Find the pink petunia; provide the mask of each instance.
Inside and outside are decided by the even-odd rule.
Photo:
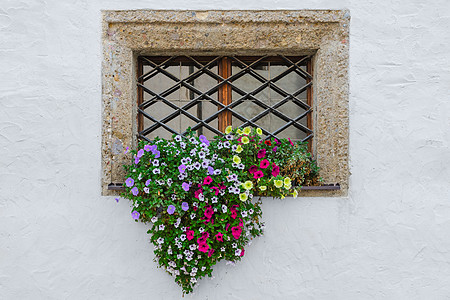
[[[252,165],[249,169],[249,173],[254,174],[258,169],[259,168],[255,165]]]
[[[200,244],[198,248],[199,251],[205,253],[207,253],[209,249],[209,245],[205,243],[204,244]]]
[[[197,239],[197,243],[200,245],[205,244],[207,240],[207,237],[205,236],[203,236]]]
[[[187,230],[186,232],[186,236],[188,240],[192,240],[194,237],[194,231],[192,230]]]
[[[231,216],[234,220],[237,216],[237,212],[236,209],[232,207],[231,209],[230,207]]]
[[[219,188],[215,186],[211,186],[213,187],[210,187],[210,189],[214,190],[215,195],[217,196],[219,193]]]
[[[245,251],[244,248],[241,248],[241,254],[240,255],[241,257],[244,256]]]
[[[288,138],[289,142],[290,142],[291,146],[295,146],[294,145],[290,138]]]
[[[226,230],[227,232],[230,226],[230,224],[228,222],[226,226]]]
[[[257,157],[260,159],[265,157],[266,155],[266,149],[262,148],[264,149],[260,149],[257,154]]]
[[[270,163],[267,159],[263,159],[260,164],[260,168],[263,169],[267,168],[270,164]]]
[[[212,207],[211,206],[207,206],[204,212],[205,217],[209,220],[210,219],[211,219],[214,213],[214,211]]]
[[[223,234],[219,232],[219,233],[216,234],[215,237],[217,241],[222,242],[223,242]]]
[[[275,177],[279,175],[280,171],[279,167],[277,165],[273,164],[272,172],[272,176],[273,176]]]
[[[240,236],[242,232],[242,228],[238,226],[234,227],[231,228],[232,234],[235,239],[239,239]]]
[[[215,251],[215,250],[211,248],[208,252],[208,257],[211,257],[212,255]]]
[[[255,179],[262,178],[264,175],[262,171],[260,170],[259,170],[254,173],[254,177]]]
[[[204,185],[208,185],[212,183],[213,179],[209,176],[206,176],[204,179],[203,183]]]

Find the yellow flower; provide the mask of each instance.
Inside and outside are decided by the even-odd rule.
[[[284,180],[284,184],[287,185],[291,185],[291,179],[288,177],[287,176]]]
[[[243,188],[247,190],[249,190],[253,188],[253,183],[250,181],[246,181],[246,182],[242,184]]]
[[[249,135],[251,132],[251,128],[249,127],[245,127],[243,131],[244,134]]]
[[[286,197],[283,195],[281,195],[281,199],[284,199]]]
[[[295,189],[292,195],[293,195],[293,198],[297,198],[298,194],[298,191],[296,190]]]
[[[274,180],[275,187],[280,188],[283,186],[283,181],[281,180]]]
[[[261,128],[257,128],[256,131],[258,135],[262,135],[262,129]]]
[[[237,164],[239,164],[241,161],[240,157],[239,157],[235,155],[234,157],[233,155],[233,162]]]
[[[262,191],[264,191],[268,188],[265,186],[261,186],[258,188]]]
[[[241,140],[243,144],[248,144],[249,142],[249,140],[247,136],[244,136],[244,138],[243,136]]]
[[[242,135],[243,132],[242,131],[239,127],[237,130],[237,133],[240,135]]]
[[[240,146],[242,145],[238,145],[237,149],[236,147],[236,152],[239,153],[241,153],[243,150],[244,149]]]
[[[249,198],[248,197],[246,193],[241,193],[239,196],[239,197],[241,201],[245,201]]]
[[[226,135],[227,134],[231,133],[232,129],[232,126],[227,126],[225,130]]]
[[[288,190],[293,186],[291,184],[287,185],[285,183],[284,188]]]

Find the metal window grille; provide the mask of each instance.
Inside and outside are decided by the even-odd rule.
[[[228,124],[234,127],[256,126],[261,128],[266,138],[278,138],[289,137],[294,140],[309,141],[313,138],[312,106],[312,64],[310,56],[278,56],[173,56],[169,57],[157,56],[142,56],[138,57],[137,102],[137,118],[138,138],[150,141],[157,136],[169,138],[173,134],[185,134],[188,126],[209,138],[222,134]]]

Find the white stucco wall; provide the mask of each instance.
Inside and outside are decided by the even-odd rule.
[[[350,152],[351,175],[349,198],[268,199],[264,200],[264,215],[267,227],[265,236],[254,241],[242,262],[233,267],[222,263],[215,268],[215,280],[203,280],[195,294],[186,299],[448,299],[450,295],[450,61],[450,1],[384,0],[373,1],[349,0],[295,1],[257,0],[133,1],[0,0],[0,299],[180,299],[180,289],[166,273],[156,267],[144,224],[137,224],[130,218],[130,206],[125,200],[116,204],[113,197],[100,197],[101,69],[101,9],[349,9],[351,14],[350,65]]]

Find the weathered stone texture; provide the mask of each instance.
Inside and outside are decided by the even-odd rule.
[[[349,15],[348,11],[319,10],[287,11],[162,11],[136,10],[134,11],[103,11],[103,126],[102,159],[103,172],[102,189],[104,195],[113,194],[106,189],[109,183],[123,181],[122,165],[129,159],[118,149],[135,146],[135,108],[136,99],[135,76],[135,60],[138,55],[208,54],[221,55],[233,55],[237,54],[254,55],[271,54],[302,55],[309,54],[314,55],[314,128],[315,132],[314,145],[314,153],[322,170],[321,174],[326,182],[341,184],[341,190],[333,192],[327,191],[303,192],[307,196],[347,196],[349,171],[348,166],[348,37]]]

